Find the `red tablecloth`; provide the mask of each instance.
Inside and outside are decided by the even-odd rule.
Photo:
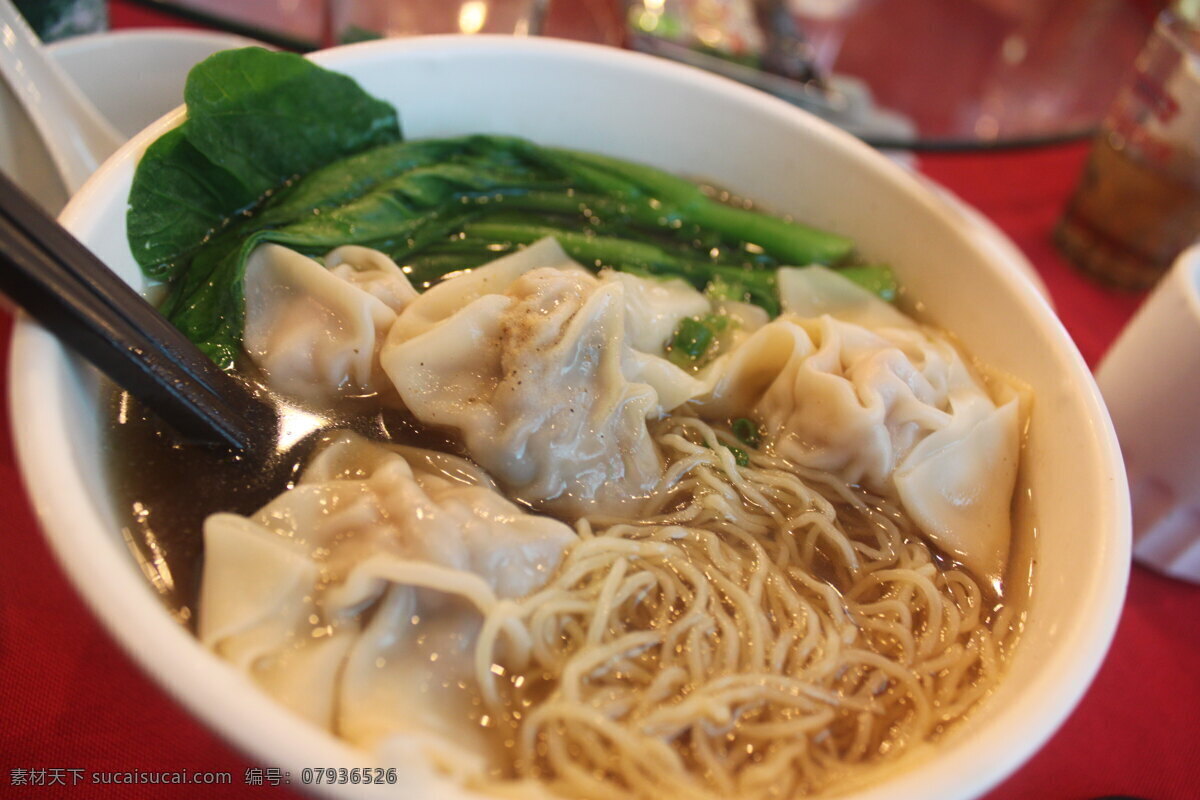
[[[110,798],[246,796],[255,798],[295,796],[285,787],[245,786],[246,770],[273,766],[251,763],[189,717],[133,664],[107,636],[68,584],[48,550],[20,485],[8,425],[0,426],[0,509],[4,527],[0,550],[0,796]],[[1200,589],[1134,567],[1126,606],[1113,648],[1092,689],[1056,737],[1027,765],[988,796],[988,800],[1051,798],[1075,800],[1119,793],[1163,800],[1200,798]],[[1082,165],[1085,146],[1073,145],[1010,152],[922,157],[921,169],[983,212],[1018,243],[1047,283],[1064,323],[1090,364],[1096,363],[1141,298],[1104,289],[1081,277],[1057,254],[1049,240],[1051,228]],[[180,786],[167,789],[90,783],[91,772],[136,770],[232,772],[233,787]],[[115,25],[160,24],[163,18],[122,4],[113,4]],[[1,384],[6,384],[10,319],[0,316]]]

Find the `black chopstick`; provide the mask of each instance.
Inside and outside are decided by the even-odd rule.
[[[96,259],[94,255],[26,196],[23,203],[18,195],[19,190],[0,172],[0,212],[8,217],[33,241],[53,243],[57,256],[55,260],[84,283],[116,313],[161,345],[162,351],[185,371],[215,394],[227,391],[228,376],[200,351],[173,325],[138,295],[117,275]]]
[[[187,440],[197,443],[231,446],[246,452],[274,446],[275,412],[244,385],[223,372],[152,307],[61,226],[47,216],[8,179],[0,173],[0,290],[86,359],[162,418]]]

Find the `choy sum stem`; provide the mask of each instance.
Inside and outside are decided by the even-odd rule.
[[[650,197],[662,203],[661,215],[716,231],[727,237],[755,244],[776,254],[782,263],[799,266],[816,263],[826,265],[836,264],[847,258],[853,249],[853,242],[846,238],[767,214],[724,204],[709,197],[694,183],[654,168],[601,155],[570,150],[554,150],[562,159],[559,164],[580,164],[577,174],[583,181],[602,172],[608,177],[604,182],[611,189],[621,180],[626,181],[620,195],[627,199]]]

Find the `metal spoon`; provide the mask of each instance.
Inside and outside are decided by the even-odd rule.
[[[9,0],[0,0],[0,71],[41,136],[69,194],[75,193],[102,162],[126,140],[100,113],[58,65],[46,55],[40,40]]]

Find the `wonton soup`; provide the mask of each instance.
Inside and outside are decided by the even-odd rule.
[[[352,129],[374,133],[266,177],[267,192],[240,184],[200,222],[166,224],[201,183],[219,195],[238,170],[210,145],[220,106],[189,105],[189,121],[147,150],[131,196],[130,238],[143,269],[166,285],[165,313],[218,362],[290,405],[277,463],[263,472],[225,454],[182,450],[123,395],[113,399],[114,488],[147,573],[202,642],[289,708],[390,764],[417,757],[471,789],[594,798],[792,797],[834,792],[880,773],[910,750],[935,740],[991,691],[1017,638],[1026,585],[1010,580],[1024,397],[1016,383],[973,362],[947,335],[904,314],[888,268],[860,260],[849,240],[760,212],[746,202],[641,165],[495,135],[407,141],[389,133],[389,111],[337,83]],[[319,94],[330,73],[283,55],[238,50],[202,64],[196,83],[228,69],[281,63]],[[179,207],[160,208],[167,189]]]

